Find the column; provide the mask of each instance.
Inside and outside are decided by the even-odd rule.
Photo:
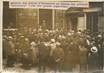
[[[54,30],[55,26],[55,10],[53,8],[52,13],[52,30]]]
[[[38,10],[37,14],[38,12],[37,20],[38,18],[38,26],[39,24],[39,9],[36,10]]]
[[[85,12],[84,14],[84,30],[86,30],[87,26],[86,27],[87,21],[87,16]]]

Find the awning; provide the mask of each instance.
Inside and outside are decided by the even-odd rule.
[[[83,12],[100,12],[101,10],[101,8],[99,7],[95,7],[97,8],[91,8],[83,9]]]
[[[83,16],[85,14],[83,13],[96,12],[100,12],[101,10],[102,9],[98,7],[94,8],[83,8],[73,7],[75,8],[70,8],[67,10],[66,11],[66,15],[75,16]]]
[[[82,8],[78,8],[72,7],[70,8],[65,12],[70,14],[71,13],[78,13],[83,12],[83,9]]]
[[[74,16],[72,15],[76,16],[80,16],[83,15],[83,9],[81,8],[74,7],[73,9],[72,7],[67,10],[66,11],[66,15]]]

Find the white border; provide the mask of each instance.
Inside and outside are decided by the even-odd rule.
[[[0,73],[2,70],[2,21],[3,13],[2,8],[3,10],[3,4],[2,0],[0,0]]]
[[[82,1],[95,2],[104,2],[104,0],[2,0],[5,1]]]
[[[0,73],[1,73],[2,69],[2,23],[3,25],[2,21],[3,23],[2,17],[3,19],[3,10],[2,12],[3,8],[3,1],[12,1],[10,0],[0,0]],[[104,2],[104,0],[21,0],[24,1],[82,1],[95,2]],[[11,0],[14,1],[22,1],[20,0]]]

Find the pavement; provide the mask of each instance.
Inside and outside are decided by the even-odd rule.
[[[38,72],[38,67],[32,67],[29,69],[25,69],[21,68],[21,65],[23,64],[18,64],[14,65],[14,67],[7,67],[3,66],[3,69],[1,73],[36,73],[40,73],[40,72]],[[70,72],[60,72],[63,73],[104,73],[104,71],[98,70],[92,70],[94,71],[86,72],[76,72],[78,71]],[[47,67],[46,70],[46,72],[45,73],[61,73],[58,71],[56,72],[51,69]],[[42,72],[41,73],[44,73]]]

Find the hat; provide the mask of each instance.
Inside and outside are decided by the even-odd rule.
[[[51,44],[47,43],[44,43],[45,46],[49,46]]]
[[[22,35],[19,37],[24,38],[24,36]]]
[[[98,50],[96,46],[94,46],[91,48],[91,52],[95,53],[99,51]]]
[[[98,37],[102,37],[103,36],[99,34]]]
[[[27,38],[25,38],[25,41],[29,41],[29,39]]]
[[[59,34],[59,38],[62,38],[61,34],[60,36]]]
[[[13,39],[12,36],[9,36],[8,39]]]
[[[51,42],[55,42],[55,39],[51,39]]]
[[[56,45],[61,45],[61,43],[60,42],[56,42]]]
[[[29,44],[31,45],[36,45],[36,43],[34,41]]]
[[[68,36],[71,36],[72,35],[69,31],[68,34]]]

